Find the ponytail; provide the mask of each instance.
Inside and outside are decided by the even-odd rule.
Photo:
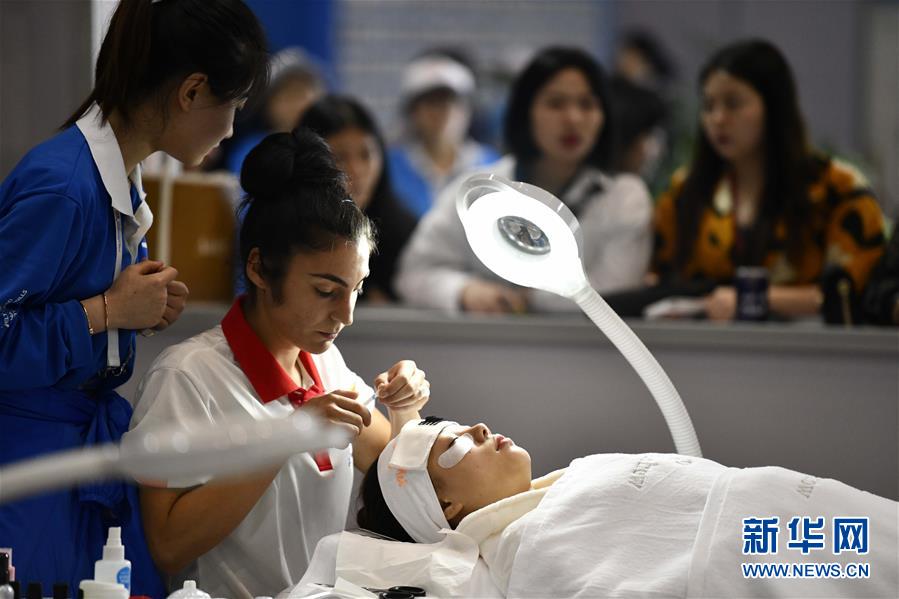
[[[95,68],[95,86],[88,97],[66,123],[66,127],[71,125],[87,112],[93,103],[98,103],[104,115],[109,115],[113,108],[119,109],[126,123],[130,118],[130,110],[134,103],[133,93],[139,88],[141,75],[148,71],[151,41],[151,5],[153,0],[122,0],[112,17],[107,34],[101,47]]]
[[[90,95],[66,122],[64,127],[72,126],[96,102],[106,119],[114,111],[118,111],[127,125],[131,122],[135,108],[148,99],[162,100],[165,94],[193,71],[207,74],[211,91],[224,102],[253,94],[266,86],[268,75],[266,41],[259,22],[247,6],[240,0],[120,0],[111,21],[99,53],[95,69],[95,85]]]

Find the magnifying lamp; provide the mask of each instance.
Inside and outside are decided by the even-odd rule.
[[[96,480],[119,478],[146,480],[162,480],[189,477],[231,475],[254,471],[280,462],[295,454],[333,447],[346,448],[352,438],[347,430],[303,411],[295,411],[291,416],[281,419],[228,421],[223,423],[183,424],[178,427],[167,426],[138,434],[127,434],[120,444],[110,444],[61,452],[26,460],[0,470],[0,505],[31,495]]]
[[[690,418],[680,397],[667,375],[643,343],[590,285],[583,268],[583,236],[576,218],[560,200],[541,188],[521,182],[513,182],[493,174],[468,177],[462,184],[457,194],[457,210],[470,246],[478,258],[494,273],[516,285],[548,291],[573,300],[612,342],[636,371],[656,401],[670,430],[677,453],[701,457],[700,446]]]

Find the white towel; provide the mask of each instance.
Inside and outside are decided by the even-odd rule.
[[[701,521],[707,495],[717,477],[726,470],[722,465],[707,460],[667,454],[606,454],[586,457],[573,461],[563,476],[555,482],[538,507],[527,516],[527,522],[509,581],[507,597],[682,597],[686,594],[687,576],[693,543]]]
[[[588,456],[574,462],[529,515],[513,565],[507,597],[740,597],[884,597],[899,598],[899,569],[897,519],[899,504],[829,479],[819,479],[780,468],[732,469],[707,460],[666,454]],[[741,563],[870,564],[870,578],[778,579],[744,578]],[[870,553],[864,556],[850,553],[833,554],[832,524],[835,517],[868,517]],[[743,555],[744,537],[743,518],[780,518],[779,554],[759,556]],[[788,523],[795,516],[825,519],[825,549],[803,556],[800,550],[788,548]]]
[[[777,467],[742,469],[731,469],[717,481],[712,491],[698,536],[691,566],[688,597],[755,597],[852,598],[873,597],[893,599],[899,597],[899,504],[830,479],[821,479]],[[838,564],[842,571],[849,564],[867,563],[870,567],[870,578],[743,578],[742,563],[773,564]],[[743,517],[779,518],[778,555],[743,555]],[[869,554],[864,555],[846,551],[834,556],[833,518],[868,517]],[[823,549],[811,549],[807,555],[786,545],[790,540],[788,522],[795,516],[823,519]]]

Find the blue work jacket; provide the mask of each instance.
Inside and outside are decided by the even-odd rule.
[[[79,301],[107,291],[116,276],[117,239],[116,218],[122,225],[120,269],[148,257],[143,235],[150,222],[136,223],[133,214],[151,215],[143,203],[139,166],[128,180],[112,128],[96,120],[96,106],[86,117],[30,151],[0,185],[0,445],[0,466],[38,455],[119,440],[128,427],[132,411],[130,404],[114,390],[130,378],[134,363],[135,331],[89,334],[86,315]],[[132,595],[164,596],[164,588],[146,547],[135,484],[109,480],[0,505],[0,546],[11,546],[18,579],[24,583],[40,581],[47,592],[55,582],[69,582],[76,597],[79,580],[92,579],[94,562],[101,557],[107,526],[121,526],[127,559],[132,561]],[[118,367],[109,367],[108,339],[118,334]]]
[[[450,181],[457,176],[474,168],[491,164],[501,157],[494,150],[472,141],[467,141],[460,149],[452,171],[442,176],[436,175],[433,167],[429,165],[430,160],[418,144],[407,144],[395,146],[388,150],[386,163],[394,193],[404,208],[419,219],[431,209],[439,194]]]

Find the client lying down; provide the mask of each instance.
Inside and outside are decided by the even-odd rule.
[[[899,597],[897,541],[897,503],[828,479],[821,479],[776,467],[732,469],[706,459],[664,454],[603,454],[577,459],[564,469],[532,481],[530,454],[483,424],[468,427],[435,418],[409,422],[387,447],[363,480],[359,525],[401,541],[437,544],[449,536],[468,539],[486,563],[494,583],[506,597],[637,596],[722,597]],[[785,575],[764,577],[745,569],[760,564],[789,564]]]

